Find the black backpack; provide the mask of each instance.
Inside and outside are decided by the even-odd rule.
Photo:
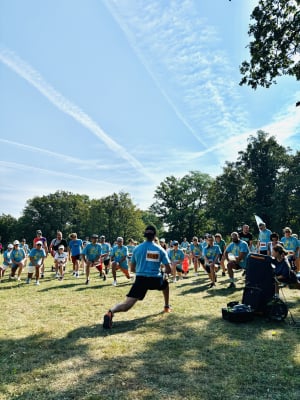
[[[287,317],[288,313],[288,308],[286,304],[279,298],[274,297],[271,301],[270,300],[267,304],[264,311],[264,315],[266,316],[268,320],[273,321],[282,321]]]
[[[254,316],[252,308],[248,305],[244,304],[239,304],[239,302],[228,302],[226,308],[222,308],[222,318],[231,322],[245,322],[252,321]]]

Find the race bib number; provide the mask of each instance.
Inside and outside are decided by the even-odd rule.
[[[266,247],[267,244],[264,242],[260,242],[260,247]]]
[[[147,251],[146,256],[146,261],[155,262],[159,262],[160,260],[160,255],[158,251],[149,251],[151,250]]]

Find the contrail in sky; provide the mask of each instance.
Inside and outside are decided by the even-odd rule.
[[[153,181],[152,176],[136,158],[129,154],[127,150],[112,139],[106,134],[98,124],[76,105],[70,101],[57,91],[49,84],[44,79],[38,71],[34,70],[31,66],[10,50],[0,48],[0,61],[6,65],[27,81],[41,93],[53,104],[59,109],[72,117],[81,124],[87,128],[98,138],[105,143],[108,148],[125,160],[140,173],[142,173]]]
[[[25,150],[48,155],[52,157],[60,159],[66,162],[73,163],[77,166],[89,167],[90,168],[103,170],[112,168],[108,165],[99,165],[96,160],[84,160],[66,155],[61,153],[55,152],[45,149],[38,147],[25,144],[18,142],[13,141],[0,138],[0,143],[2,143],[14,146],[19,147]]]

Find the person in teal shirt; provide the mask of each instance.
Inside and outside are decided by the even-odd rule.
[[[35,273],[36,285],[37,285],[41,284],[39,282],[40,270],[46,256],[46,253],[43,247],[43,243],[42,241],[38,241],[35,246],[30,252],[29,257],[30,261],[28,267],[28,276],[26,282],[28,284],[29,284],[32,278],[34,271]]]
[[[121,270],[125,276],[129,279],[131,278],[130,274],[128,270],[128,250],[127,246],[124,246],[123,243],[124,242],[122,237],[118,237],[116,241],[118,243],[112,248],[111,252],[112,268],[112,273],[114,281],[113,282],[113,286],[117,286],[116,272],[117,270]]]
[[[184,253],[182,249],[179,249],[179,245],[178,241],[173,241],[173,248],[169,249],[168,254],[169,257],[171,261],[172,270],[173,278],[173,282],[176,282],[176,277],[178,271],[179,279],[182,279],[182,271],[183,273],[182,265],[184,258]]]
[[[82,255],[83,259],[86,264],[86,280],[85,284],[89,286],[90,280],[90,268],[95,267],[99,270],[99,265],[101,264],[100,259],[102,254],[102,250],[101,246],[98,242],[97,244],[98,239],[98,235],[94,233],[91,237],[91,242],[90,242],[83,248]]]
[[[225,251],[225,257],[227,261],[227,266],[228,274],[230,278],[230,284],[228,288],[235,288],[234,277],[234,270],[245,269],[246,265],[246,259],[249,252],[248,244],[244,241],[240,240],[238,232],[232,232],[231,235],[232,242],[228,245]]]
[[[113,307],[104,315],[103,326],[104,329],[108,329],[112,328],[112,320],[115,313],[128,311],[139,300],[143,300],[148,290],[157,290],[162,291],[165,303],[164,312],[168,313],[171,312],[171,308],[169,304],[169,288],[168,281],[164,277],[161,268],[161,264],[164,264],[166,274],[171,272],[170,260],[165,250],[160,246],[154,243],[154,239],[156,235],[156,228],[150,225],[145,228],[144,235],[146,240],[134,249],[131,262],[131,268],[136,274],[136,278],[124,302],[117,304]]]
[[[205,262],[205,266],[207,273],[208,273],[211,280],[211,284],[210,284],[209,288],[212,288],[214,286],[217,279],[216,276],[217,263],[219,260],[221,254],[221,250],[219,246],[215,243],[215,239],[212,235],[208,234],[206,240],[207,240],[207,244],[208,245],[203,248],[203,253]]]
[[[4,272],[5,274],[6,269],[10,268],[12,263],[11,260],[11,252],[13,248],[13,246],[12,244],[8,244],[7,249],[4,251],[3,256],[3,263],[0,267],[0,282],[2,282],[2,278],[4,277]]]
[[[282,241],[283,246],[288,253],[288,259],[293,269],[296,269],[295,265],[296,263],[296,257],[298,253],[299,247],[299,242],[297,237],[292,236],[292,229],[288,227],[287,227],[283,229],[284,233],[284,237],[281,238],[281,243]]]
[[[18,270],[18,273],[16,278],[19,282],[20,281],[20,277],[25,264],[26,256],[24,249],[20,248],[20,244],[18,240],[13,241],[13,249],[11,252],[11,259],[12,263],[10,279],[11,278],[15,277],[15,275]]]

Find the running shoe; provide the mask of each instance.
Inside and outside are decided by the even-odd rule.
[[[171,306],[165,306],[163,312],[166,313],[171,313],[172,311],[172,310]]]
[[[109,311],[104,315],[103,324],[103,328],[106,329],[110,329],[112,328],[112,324],[113,314],[111,311]]]

